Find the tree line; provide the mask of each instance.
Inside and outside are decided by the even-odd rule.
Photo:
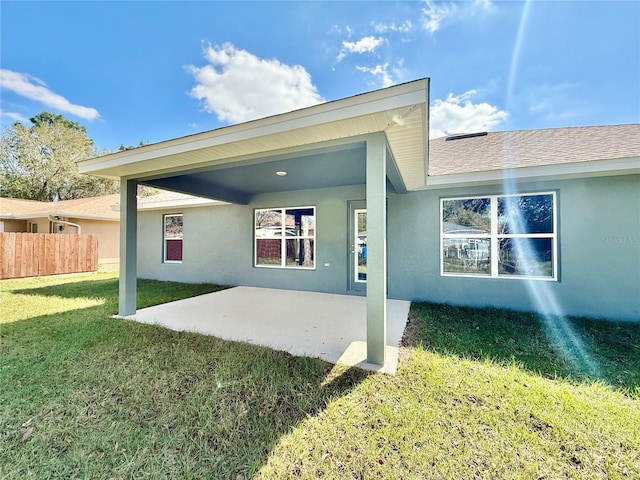
[[[76,162],[110,153],[109,151],[96,149],[93,140],[89,138],[85,127],[61,115],[48,112],[43,112],[30,119],[31,125],[25,126],[18,122],[3,130],[0,140],[0,197],[4,197],[44,201],[60,201],[116,193],[120,190],[118,181],[78,173]],[[127,150],[134,147],[121,145],[119,150]],[[145,145],[142,141],[138,146]]]

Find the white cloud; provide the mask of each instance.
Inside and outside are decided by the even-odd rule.
[[[404,23],[397,25],[394,23],[389,24],[377,23],[372,22],[373,30],[379,33],[393,32],[406,33],[411,31],[413,26],[411,20],[406,20]]]
[[[382,37],[366,36],[355,42],[343,41],[341,50],[337,58],[338,63],[350,53],[363,53],[374,52],[377,47],[385,40]]]
[[[343,42],[343,46],[348,52],[353,53],[361,53],[370,52],[374,51],[377,47],[383,40],[381,37],[377,38],[373,36],[364,37],[356,42]]]
[[[42,80],[24,73],[15,72],[10,70],[2,69],[0,72],[0,87],[4,89],[10,90],[23,97],[40,102],[47,106],[62,112],[68,113],[84,119],[91,120],[99,118],[99,112],[94,108],[73,104],[68,100],[60,95],[52,92]]]
[[[1,112],[0,110],[0,116],[3,116],[11,119],[17,122],[24,123],[28,123],[29,121],[30,120],[19,113],[15,112],[10,112],[2,110]]]
[[[487,11],[491,10],[493,6],[491,0],[476,0],[460,3],[446,2],[437,2],[433,0],[426,0],[426,6],[422,9],[421,24],[423,28],[432,34],[440,29],[444,20],[450,17],[457,16],[474,16]]]
[[[362,72],[369,73],[378,78],[378,79],[383,87],[388,87],[394,85],[395,83],[388,71],[388,63],[385,63],[381,65],[379,64],[372,68],[367,67],[363,66],[356,66],[356,69]]]
[[[490,130],[505,120],[508,116],[507,112],[485,102],[474,104],[470,99],[477,91],[471,90],[459,95],[449,94],[445,100],[436,99],[431,106],[430,118],[430,138],[436,138],[456,133],[470,133]]]
[[[328,33],[331,34],[344,35],[345,33],[348,38],[350,38],[353,34],[354,32],[352,28],[348,25],[345,26],[344,29],[337,25],[333,25],[329,31]]]
[[[470,11],[474,14],[485,12],[492,10],[494,7],[492,0],[474,0],[470,5]]]
[[[451,4],[437,3],[431,0],[426,1],[427,6],[422,9],[422,16],[421,21],[423,28],[432,33],[433,33],[439,29],[444,18],[450,15],[455,6]]]
[[[205,57],[209,63],[203,67],[187,66],[187,70],[194,76],[197,84],[188,94],[201,101],[205,111],[216,114],[219,120],[226,122],[237,123],[290,111],[317,104],[325,101],[318,92],[316,86],[312,83],[310,74],[300,65],[286,65],[275,59],[262,59],[245,50],[239,49],[227,42],[220,47],[209,45],[205,51]]]

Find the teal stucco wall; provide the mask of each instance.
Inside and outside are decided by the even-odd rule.
[[[412,192],[404,195],[388,193],[388,294],[390,298],[427,301],[470,306],[493,306],[525,311],[555,311],[563,314],[640,321],[640,175],[619,176],[523,183],[517,185],[516,192],[556,191],[557,197],[559,274],[557,281],[494,278],[444,277],[440,275],[440,244],[439,201],[441,197],[495,194],[506,193],[503,185],[494,185]],[[247,206],[232,205],[140,212],[138,220],[138,275],[142,278],[307,290],[347,294],[348,276],[347,201],[365,199],[365,186],[355,186],[259,195]],[[253,268],[253,210],[257,208],[316,206],[317,227],[316,240],[316,268],[311,270]],[[162,216],[166,213],[184,213],[184,254],[182,264],[164,264],[162,260]]]
[[[405,195],[390,195],[389,200],[388,241],[389,297],[471,306],[493,306],[525,311],[548,311],[571,315],[640,321],[640,175],[630,175],[518,184],[516,192],[557,191],[559,273],[557,281],[549,281],[503,278],[448,277],[440,275],[439,201],[441,197],[495,194],[506,193],[502,185],[424,191]]]
[[[345,293],[347,288],[347,201],[366,197],[364,186],[355,186],[259,195],[248,205],[227,205],[145,212],[140,212],[138,224],[138,273],[141,278],[148,278],[189,282],[210,282],[229,285],[242,285],[337,293]],[[298,206],[316,206],[316,265],[315,270],[263,268],[253,266],[253,209],[276,207],[293,207]],[[184,213],[183,263],[162,263],[162,215],[169,213]]]

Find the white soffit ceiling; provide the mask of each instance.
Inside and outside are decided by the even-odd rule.
[[[408,108],[406,114],[390,126],[386,131],[388,142],[407,190],[413,190],[422,187],[426,184],[427,168],[427,153],[428,132],[426,124],[427,112],[426,104],[420,104]]]
[[[128,177],[132,178],[153,174],[176,173],[184,170],[224,164],[255,157],[266,157],[288,151],[302,150],[331,142],[349,143],[348,139],[382,131],[386,134],[390,149],[408,190],[424,187],[426,180],[428,129],[427,122],[428,80],[424,79],[276,116],[232,126],[79,162],[79,172],[113,178]]]

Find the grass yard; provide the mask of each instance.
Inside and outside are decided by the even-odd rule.
[[[298,478],[365,479],[479,479],[640,478],[640,324],[624,324],[573,318],[560,328],[531,315],[495,310],[478,310],[414,303],[396,377],[375,374],[258,347],[109,318],[117,309],[117,274],[103,273],[5,281],[0,283],[0,479],[86,478],[265,479]],[[139,281],[138,306],[146,306],[216,290],[216,286]]]

